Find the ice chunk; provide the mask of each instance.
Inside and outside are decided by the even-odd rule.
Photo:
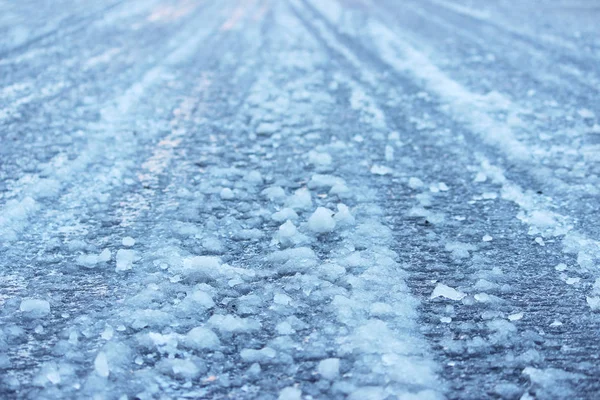
[[[222,188],[220,192],[220,198],[223,200],[231,200],[235,198],[234,192],[229,188]]]
[[[298,218],[298,214],[291,208],[285,208],[281,210],[272,214],[271,218],[275,221],[278,222],[282,222],[288,220],[297,220]]]
[[[310,230],[318,234],[328,233],[334,230],[336,225],[336,220],[332,217],[333,211],[323,207],[318,207],[308,220],[308,226]]]
[[[201,327],[196,327],[189,331],[185,336],[183,343],[186,347],[198,350],[202,350],[206,349],[211,350],[216,350],[220,345],[219,339],[215,333],[211,330],[207,328]]]
[[[483,236],[482,241],[487,242],[489,242],[493,240],[493,237],[489,235],[487,235],[487,234]]]
[[[240,356],[244,361],[249,363],[253,363],[257,362],[263,364],[267,363],[271,363],[277,356],[277,352],[273,349],[269,347],[265,347],[259,350],[251,349],[244,349],[240,352]]]
[[[275,133],[279,131],[281,128],[279,124],[274,122],[261,122],[257,127],[255,131],[257,135],[266,136],[270,136]]]
[[[340,361],[338,358],[328,358],[320,361],[317,367],[317,372],[325,379],[330,380],[334,380],[339,375],[339,371]]]
[[[462,259],[470,257],[470,251],[476,250],[476,247],[472,245],[459,242],[448,242],[445,246],[445,250],[452,253],[453,258],[458,259]]]
[[[286,274],[291,273],[304,272],[316,266],[318,258],[317,257],[313,250],[307,247],[299,247],[275,252],[266,257],[264,260],[276,266],[277,270],[281,273]]]
[[[414,177],[410,177],[412,178],[409,178],[408,185],[411,189],[418,189],[423,187],[424,185],[423,181],[418,178]]]
[[[250,318],[241,318],[236,316],[230,315],[223,315],[215,314],[206,322],[213,327],[222,332],[236,333],[243,332],[247,332],[254,331],[260,329],[261,325],[259,322]]]
[[[109,376],[110,370],[109,372],[109,367],[106,355],[105,353],[101,351],[97,355],[94,362],[94,368],[96,373],[100,376],[105,378]]]
[[[134,238],[127,236],[129,237],[124,237],[122,240],[122,245],[126,247],[130,247],[134,246],[135,242],[136,242]]]
[[[77,264],[86,268],[94,268],[97,264],[101,263],[105,263],[109,261],[111,257],[111,253],[109,249],[105,249],[99,254],[91,254],[81,255],[77,257],[76,262]]]
[[[332,175],[314,174],[309,182],[308,181],[307,187],[311,189],[318,188],[331,188],[337,185],[345,185],[345,181],[342,179]]]
[[[370,168],[370,172],[375,175],[385,176],[393,173],[392,169],[388,167],[379,165],[374,165]]]
[[[591,309],[593,311],[600,311],[600,297],[595,297],[587,296],[586,299],[586,301],[588,305]]]
[[[184,259],[182,264],[179,268],[175,267],[173,268],[174,272],[177,272],[189,279],[197,281],[207,281],[216,279],[219,275],[219,270],[221,266],[221,260],[219,257],[211,256],[192,256]]]
[[[48,301],[40,299],[23,299],[20,304],[20,311],[26,316],[30,318],[40,318],[45,316],[50,313],[50,304]]]
[[[299,209],[301,210],[306,209],[310,209],[312,206],[312,200],[310,192],[307,188],[301,188],[296,190],[294,194],[287,199],[286,203],[287,207],[294,209],[294,210]]]
[[[302,398],[302,394],[301,390],[295,387],[286,387],[280,391],[278,398],[278,400],[301,400]]]
[[[522,319],[524,315],[523,311],[518,313],[512,314],[508,316],[509,321],[517,321]]]
[[[390,162],[394,160],[394,149],[392,146],[388,145],[386,145],[385,148],[385,160],[388,162]]]
[[[258,185],[263,183],[263,178],[260,172],[258,171],[249,171],[244,177],[245,181],[253,184]]]
[[[334,219],[337,225],[346,226],[354,225],[356,221],[349,209],[345,204],[341,203],[337,205],[338,212],[334,214]]]
[[[430,297],[432,299],[439,297],[447,298],[448,299],[457,301],[462,299],[467,295],[459,291],[444,284],[438,283],[434,289]]]
[[[261,192],[262,195],[266,197],[271,201],[281,200],[285,199],[286,195],[284,190],[282,187],[278,186],[272,186],[265,189]]]
[[[298,232],[296,226],[289,220],[280,226],[278,231],[276,235],[276,240],[284,247],[288,247],[302,243],[307,241],[307,237],[304,235]]]
[[[332,162],[332,158],[330,154],[321,152],[317,152],[313,150],[308,153],[309,163],[318,166],[329,166]]]
[[[140,259],[136,252],[134,250],[122,249],[118,249],[116,257],[116,271],[124,271],[129,270],[133,268],[133,264]]]
[[[578,110],[578,115],[584,119],[594,119],[595,117],[595,113],[592,111],[586,108]]]

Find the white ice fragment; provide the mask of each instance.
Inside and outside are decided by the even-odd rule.
[[[564,324],[560,321],[556,320],[554,321],[549,325],[552,327],[556,327],[561,326]]]
[[[522,319],[524,315],[523,311],[518,313],[515,313],[508,316],[509,321],[517,321]]]
[[[408,186],[412,189],[416,189],[420,188],[424,186],[424,183],[420,179],[415,177],[411,177],[410,179],[409,177]]]
[[[440,322],[445,323],[450,323],[452,322],[452,318],[450,317],[440,317]]]
[[[276,326],[276,330],[279,335],[290,335],[296,332],[288,321],[284,321],[279,323]]]
[[[284,247],[289,247],[306,241],[306,236],[298,232],[296,227],[292,221],[288,220],[283,224],[279,227],[278,231],[275,236],[276,240]]]
[[[279,211],[272,214],[271,217],[274,221],[278,222],[282,222],[288,220],[297,220],[298,218],[298,214],[291,208],[283,208],[283,209]]]
[[[261,363],[269,363],[276,358],[277,352],[273,349],[269,347],[265,347],[259,350],[251,349],[243,349],[240,353],[240,357],[246,362],[252,363],[256,362]]]
[[[109,325],[107,325],[104,330],[101,334],[101,338],[105,340],[111,340],[114,334],[114,329]]]
[[[187,278],[200,281],[213,280],[218,276],[221,265],[221,260],[219,257],[211,256],[192,256],[184,259],[180,268],[174,268],[175,271],[183,275]]]
[[[282,187],[278,186],[272,186],[265,189],[261,192],[262,195],[266,197],[271,201],[281,200],[285,199],[286,195],[284,190]]]
[[[256,171],[251,171],[247,173],[244,177],[245,181],[256,185],[264,183],[263,182],[263,178],[260,172],[255,170]]]
[[[289,305],[292,300],[289,296],[283,293],[276,293],[274,296],[273,301],[275,304],[282,305]]]
[[[257,135],[268,136],[270,136],[275,133],[281,129],[279,124],[274,122],[261,122],[257,127],[255,131]]]
[[[489,242],[493,240],[493,237],[487,234],[483,236],[482,241],[487,242]]]
[[[295,210],[298,209],[310,209],[312,206],[312,200],[310,192],[307,188],[301,188],[296,190],[294,194],[288,198],[286,202],[286,206]]]
[[[301,400],[302,398],[302,394],[301,390],[295,387],[286,387],[280,391],[278,398],[278,400]]]
[[[317,152],[313,150],[308,153],[309,163],[318,166],[327,166],[331,164],[332,162],[332,158],[330,154],[321,152]]]
[[[394,173],[392,169],[388,167],[379,165],[373,165],[370,170],[371,174],[378,175],[382,176],[387,175]]]
[[[535,240],[535,242],[541,246],[545,246],[545,243],[542,237],[536,237]]]
[[[234,333],[241,332],[247,332],[254,331],[260,329],[261,325],[259,322],[250,318],[241,318],[236,316],[230,315],[224,315],[214,314],[207,322],[208,324],[214,327],[218,330],[224,332]]]
[[[347,226],[354,225],[356,221],[354,217],[351,213],[348,207],[345,204],[341,203],[337,205],[338,212],[334,216],[335,223],[343,226]]]
[[[336,223],[335,219],[332,217],[333,211],[323,207],[318,207],[308,220],[308,226],[310,230],[318,234],[322,234],[324,233],[331,232],[335,229]]]
[[[487,179],[487,175],[482,172],[478,172],[475,178],[474,177],[474,182],[479,183],[485,182]]]
[[[192,329],[186,334],[183,342],[186,347],[198,350],[202,350],[206,349],[211,350],[216,350],[220,345],[219,339],[215,333],[211,330],[207,328],[201,327],[197,327]]]
[[[584,119],[591,119],[595,118],[595,113],[592,111],[588,109],[583,108],[583,109],[578,110],[578,115]]]
[[[438,182],[438,187],[440,191],[444,192],[449,190],[449,188],[444,182],[440,182],[439,184]]]
[[[105,249],[99,254],[91,254],[81,255],[77,257],[76,262],[79,266],[82,266],[86,268],[94,268],[97,264],[101,263],[105,263],[109,261],[111,257],[111,253],[109,249]]]
[[[324,379],[332,381],[337,378],[339,374],[340,360],[337,358],[328,358],[320,361],[317,367],[317,371]]]
[[[462,299],[467,295],[459,291],[444,284],[438,283],[432,293],[430,298],[433,299],[439,297],[447,298],[448,299],[457,301]]]
[[[576,277],[569,277],[571,278],[567,278],[565,282],[567,283],[565,284],[572,285],[578,283],[580,280],[580,278]]]
[[[591,309],[593,311],[600,311],[600,297],[595,297],[587,296],[586,299],[586,301],[588,305]]]
[[[45,316],[50,313],[50,305],[48,301],[40,299],[23,299],[20,304],[20,311],[25,315],[30,318],[40,318]]]
[[[390,162],[394,160],[394,149],[392,146],[388,145],[386,145],[385,148],[385,160],[388,162]]]
[[[490,301],[490,297],[488,294],[484,293],[478,293],[474,295],[474,299],[479,302],[488,302]]]
[[[100,376],[105,378],[109,376],[110,370],[109,372],[109,367],[106,355],[105,353],[101,351],[97,355],[94,361],[94,368],[96,373]]]
[[[231,200],[235,198],[234,192],[229,188],[223,188],[220,192],[220,198],[223,200]]]
[[[345,181],[341,178],[332,175],[322,174],[314,174],[311,178],[307,185],[308,189],[323,188],[331,188],[338,185],[345,185]]]
[[[453,257],[457,259],[462,259],[470,257],[470,251],[476,250],[475,246],[469,244],[458,242],[448,242],[445,246],[445,250],[451,252]]]
[[[556,264],[555,269],[556,271],[560,271],[561,272],[566,270],[567,269],[567,265],[563,263],[561,263],[557,265]]]
[[[130,247],[134,246],[135,242],[136,242],[134,238],[127,236],[129,237],[124,237],[122,240],[122,245],[126,247]]]
[[[116,271],[121,271],[132,270],[134,262],[138,261],[140,258],[134,250],[122,249],[118,249],[116,257]]]

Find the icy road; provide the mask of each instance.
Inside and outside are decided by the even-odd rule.
[[[353,400],[432,399],[598,399],[600,391],[600,10],[597,0],[254,0],[0,1],[0,399],[348,399]]]

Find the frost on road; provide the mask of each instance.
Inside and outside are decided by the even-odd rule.
[[[0,1],[0,399],[351,399],[597,399],[600,392],[600,12],[596,0],[404,0],[125,0]]]

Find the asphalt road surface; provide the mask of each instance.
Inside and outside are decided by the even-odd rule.
[[[598,399],[600,387],[600,6],[595,0],[326,0],[104,0],[0,1],[0,397],[7,399],[428,399]]]

